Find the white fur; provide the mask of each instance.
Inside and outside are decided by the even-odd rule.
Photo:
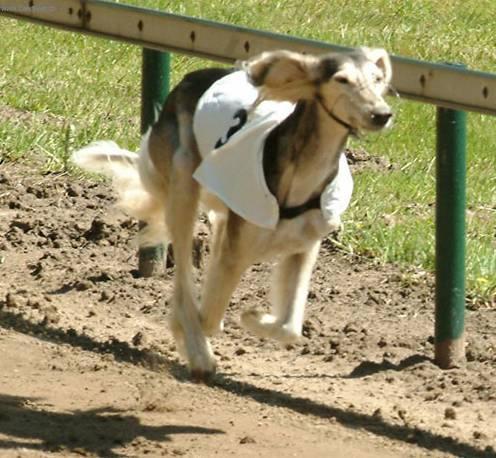
[[[72,160],[78,166],[90,172],[100,173],[112,179],[112,184],[118,195],[118,205],[125,213],[146,223],[145,227],[139,233],[139,244],[143,247],[156,245],[167,241],[167,233],[165,223],[165,214],[164,201],[160,198],[163,194],[159,186],[154,185],[157,179],[149,154],[148,146],[150,134],[150,129],[142,138],[139,154],[120,148],[114,141],[97,141],[73,153]]]

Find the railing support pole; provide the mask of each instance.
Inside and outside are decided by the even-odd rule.
[[[148,49],[143,47],[142,62],[142,83],[141,124],[141,133],[144,134],[155,122],[169,91],[170,81],[170,54]],[[139,249],[139,262],[138,269],[141,276],[146,277],[161,273],[164,267],[164,247],[161,245],[156,247],[144,248]]]
[[[464,315],[465,303],[465,244],[466,168],[466,112],[438,107],[437,113],[436,210],[436,300],[435,323],[435,362],[443,369],[459,366],[465,359]]]

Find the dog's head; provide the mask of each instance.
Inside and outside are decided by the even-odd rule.
[[[294,101],[307,100],[317,100],[325,111],[353,129],[375,131],[389,126],[392,116],[392,110],[383,98],[390,85],[392,74],[390,59],[386,51],[382,49],[361,48],[347,53],[338,53],[315,56],[286,51],[265,52],[244,63],[243,67],[254,85],[259,87],[262,99]]]

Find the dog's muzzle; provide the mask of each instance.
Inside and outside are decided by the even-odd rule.
[[[393,116],[393,114],[389,108],[383,108],[385,109],[376,110],[371,113],[371,115],[370,120],[372,125],[378,128],[383,128],[387,126],[391,120]]]

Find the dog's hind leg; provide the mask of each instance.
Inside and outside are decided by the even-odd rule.
[[[305,306],[308,294],[310,280],[314,264],[315,264],[320,246],[320,241],[314,243],[308,251],[302,253],[292,254],[282,259],[276,267],[274,273],[271,295],[272,303],[272,313],[268,314],[252,309],[242,314],[242,322],[243,326],[260,337],[265,338],[272,338],[284,343],[291,343],[297,341],[301,336],[303,324]]]
[[[172,170],[170,174],[169,191],[166,208],[166,221],[169,233],[174,250],[175,262],[174,294],[173,301],[173,315],[171,321],[171,327],[179,350],[184,347],[193,379],[205,380],[215,372],[215,360],[208,341],[203,333],[198,309],[192,269],[192,255],[194,224],[196,219],[199,195],[199,184],[191,177],[198,161],[195,157],[192,133],[190,128],[191,124],[189,118],[180,123],[180,146],[174,153],[172,161]]]

